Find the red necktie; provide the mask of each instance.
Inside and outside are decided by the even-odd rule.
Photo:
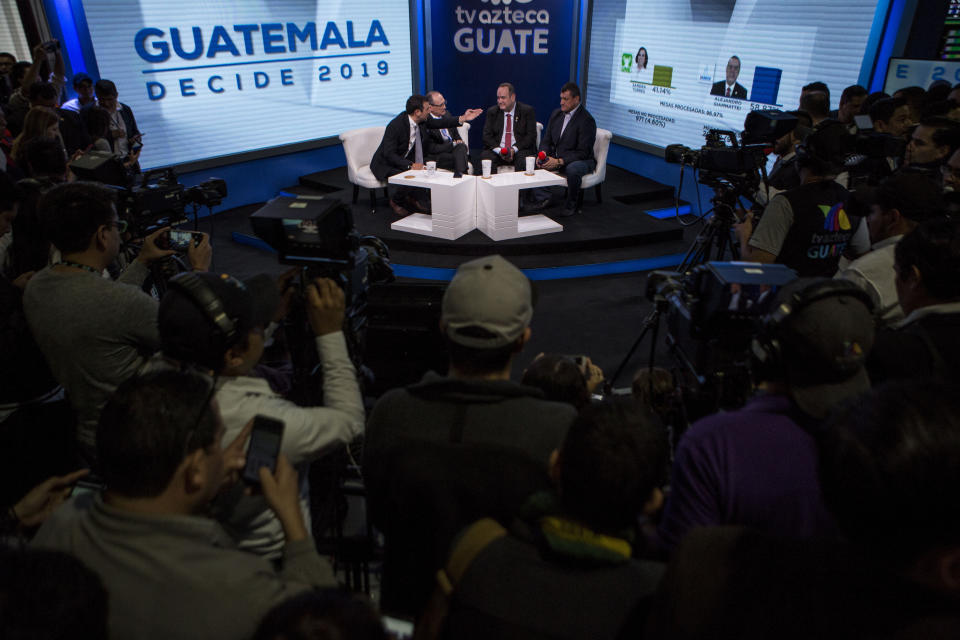
[[[512,148],[512,115],[508,114],[506,121],[506,128],[504,138],[504,147],[508,149]]]
[[[726,97],[730,97],[731,96],[731,92],[730,88],[727,88],[726,91]]]

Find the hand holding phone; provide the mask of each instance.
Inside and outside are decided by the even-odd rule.
[[[277,470],[277,459],[280,449],[284,425],[282,421],[277,420],[261,415],[257,415],[254,420],[247,456],[242,478],[246,482],[253,485],[260,485],[260,468],[267,468],[271,475]]]
[[[203,238],[203,234],[194,232],[174,230],[170,230],[168,238],[169,248],[181,252],[186,251],[189,247],[192,241],[198,247]]]

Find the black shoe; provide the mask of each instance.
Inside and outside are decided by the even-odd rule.
[[[525,203],[524,210],[528,212],[534,212],[541,211],[545,209],[549,206],[549,199],[544,199],[546,200],[532,201]]]
[[[463,175],[461,172],[457,171],[455,171],[452,176],[454,179],[458,179],[463,177]]]
[[[556,214],[561,217],[570,217],[581,212],[575,205],[566,205],[561,211]]]
[[[403,217],[410,215],[410,212],[403,207],[392,199],[389,200],[389,205],[396,215]]]

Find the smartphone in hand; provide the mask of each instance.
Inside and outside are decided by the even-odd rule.
[[[169,233],[169,248],[178,251],[186,251],[189,247],[192,240],[194,242],[194,246],[198,246],[202,240],[202,234],[188,231],[171,230]]]
[[[260,485],[259,472],[260,467],[267,467],[272,475],[276,470],[276,466],[281,444],[284,426],[284,422],[260,415],[255,417],[242,478],[247,484]]]

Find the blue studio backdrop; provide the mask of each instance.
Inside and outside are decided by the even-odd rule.
[[[511,82],[516,88],[518,100],[535,108],[538,121],[545,125],[552,110],[559,107],[560,86],[576,76],[578,50],[575,30],[580,3],[576,0],[426,0],[428,73],[427,88],[441,91],[448,102],[448,109],[457,116],[467,108],[488,108],[496,103],[496,87],[503,82]],[[480,148],[484,116],[471,123],[470,148]]]

